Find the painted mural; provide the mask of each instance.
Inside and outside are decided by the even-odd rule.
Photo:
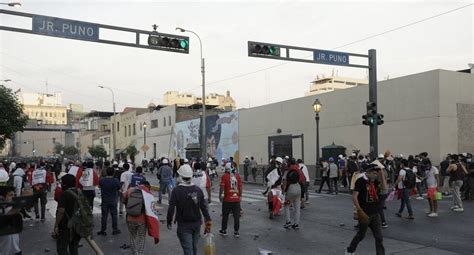
[[[238,161],[238,112],[229,112],[216,115],[206,116],[206,140],[207,152],[210,157],[214,157],[220,161],[223,158],[228,158],[232,156],[237,163]],[[173,134],[174,140],[174,146],[176,155],[182,158],[186,156],[186,148],[191,145],[199,145],[200,119],[195,119],[176,123]]]

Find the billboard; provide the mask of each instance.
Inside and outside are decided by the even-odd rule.
[[[206,141],[207,153],[209,157],[213,157],[221,161],[222,158],[234,157],[235,162],[238,162],[238,112],[229,112],[221,114],[206,116]],[[186,148],[190,145],[200,143],[200,119],[195,119],[176,123],[173,134],[174,139],[173,139],[176,155],[182,158],[186,157]]]

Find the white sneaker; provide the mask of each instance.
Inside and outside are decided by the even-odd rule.
[[[463,212],[464,210],[464,209],[459,207],[454,209],[453,210],[453,211],[458,212]]]
[[[438,214],[433,212],[433,213],[428,214],[427,216],[430,217],[437,217],[438,215]]]
[[[458,209],[460,207],[456,205],[454,205],[450,207],[450,210]]]
[[[423,200],[424,198],[420,196],[419,196],[415,199],[419,200]]]
[[[345,249],[345,255],[353,255],[356,253],[351,253],[346,250],[348,249]]]

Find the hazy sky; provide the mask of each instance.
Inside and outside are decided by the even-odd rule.
[[[308,89],[311,81],[319,74],[330,75],[334,68],[340,76],[365,78],[367,74],[364,69],[339,67],[306,63],[286,63],[282,61],[247,57],[247,40],[260,41],[323,49],[331,49],[456,8],[473,3],[473,1],[242,1],[187,2],[183,1],[111,1],[59,0],[55,1],[23,0],[23,7],[13,10],[37,14],[147,30],[152,30],[152,23],[159,25],[158,32],[177,33],[173,29],[177,26],[196,31],[202,38],[206,69],[207,91],[221,93],[230,90],[239,108],[256,106],[303,96]],[[200,94],[201,77],[198,40],[190,34],[190,54],[183,54],[102,44],[43,36],[0,31],[0,79],[13,79],[7,86],[27,92],[45,92],[48,80],[48,92],[61,92],[65,103],[82,103],[86,110],[102,110],[111,111],[111,93],[96,86],[101,85],[114,87],[118,112],[126,106],[145,107],[149,102],[162,103],[163,93],[168,90]],[[468,63],[474,62],[473,19],[474,10],[472,6],[377,37],[337,49],[343,51],[366,54],[370,48],[377,49],[378,79],[392,78],[439,68],[453,70],[466,69]],[[31,29],[31,19],[15,18],[1,14],[1,24]],[[255,72],[273,66],[265,71]]]

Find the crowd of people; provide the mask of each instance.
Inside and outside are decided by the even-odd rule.
[[[222,204],[222,216],[219,234],[227,237],[227,225],[231,214],[234,221],[233,234],[236,239],[240,237],[240,218],[243,213],[241,206],[243,183],[251,174],[255,181],[256,160],[246,157],[243,162],[244,180],[240,177],[237,164],[231,157],[218,162],[213,157],[206,160],[177,158],[173,160],[166,158],[154,159],[135,166],[131,161],[95,162],[90,159],[65,163],[64,169],[58,160],[52,161],[0,163],[0,199],[5,200],[15,196],[32,196],[34,208],[9,208],[2,213],[20,213],[25,221],[31,219],[31,212],[39,221],[44,222],[48,191],[52,192],[58,205],[52,235],[56,240],[58,254],[78,254],[79,241],[83,238],[92,238],[94,197],[99,194],[101,198],[101,224],[96,236],[106,236],[109,214],[112,219],[112,235],[118,235],[122,233],[118,226],[119,217],[124,215],[131,243],[121,248],[131,248],[132,254],[144,254],[146,232],[158,243],[160,238],[159,222],[157,212],[164,196],[167,195],[169,204],[166,219],[167,228],[171,230],[173,225],[177,224],[176,233],[185,254],[197,254],[197,245],[202,225],[206,234],[211,232],[212,222],[208,207],[212,200],[211,186],[215,178],[219,177],[219,199]],[[405,158],[401,155],[393,156],[387,151],[375,158],[355,153],[347,157],[341,155],[321,160],[319,167],[321,180],[316,191],[320,193],[326,184],[328,194],[337,195],[340,187],[352,193],[354,206],[354,218],[358,220],[357,233],[346,250],[346,254],[353,254],[359,242],[364,239],[367,229],[371,228],[375,238],[377,254],[385,254],[381,229],[389,227],[384,213],[385,201],[395,198],[400,199],[400,206],[395,216],[402,217],[406,206],[408,213],[406,219],[415,220],[409,196],[428,200],[427,217],[438,217],[438,199],[452,193],[453,203],[450,209],[457,214],[464,211],[463,200],[473,199],[474,164],[471,154],[450,155],[437,167],[432,164],[426,152]],[[269,218],[273,219],[283,211],[285,217],[284,229],[300,229],[301,211],[309,201],[310,178],[307,167],[301,159],[272,156],[264,174],[266,189],[262,194],[267,197]],[[6,247],[8,254],[21,254],[18,233],[0,237],[2,247]],[[160,187],[152,186],[144,173],[151,172],[154,179],[155,170]],[[154,204],[156,191],[158,199]]]

